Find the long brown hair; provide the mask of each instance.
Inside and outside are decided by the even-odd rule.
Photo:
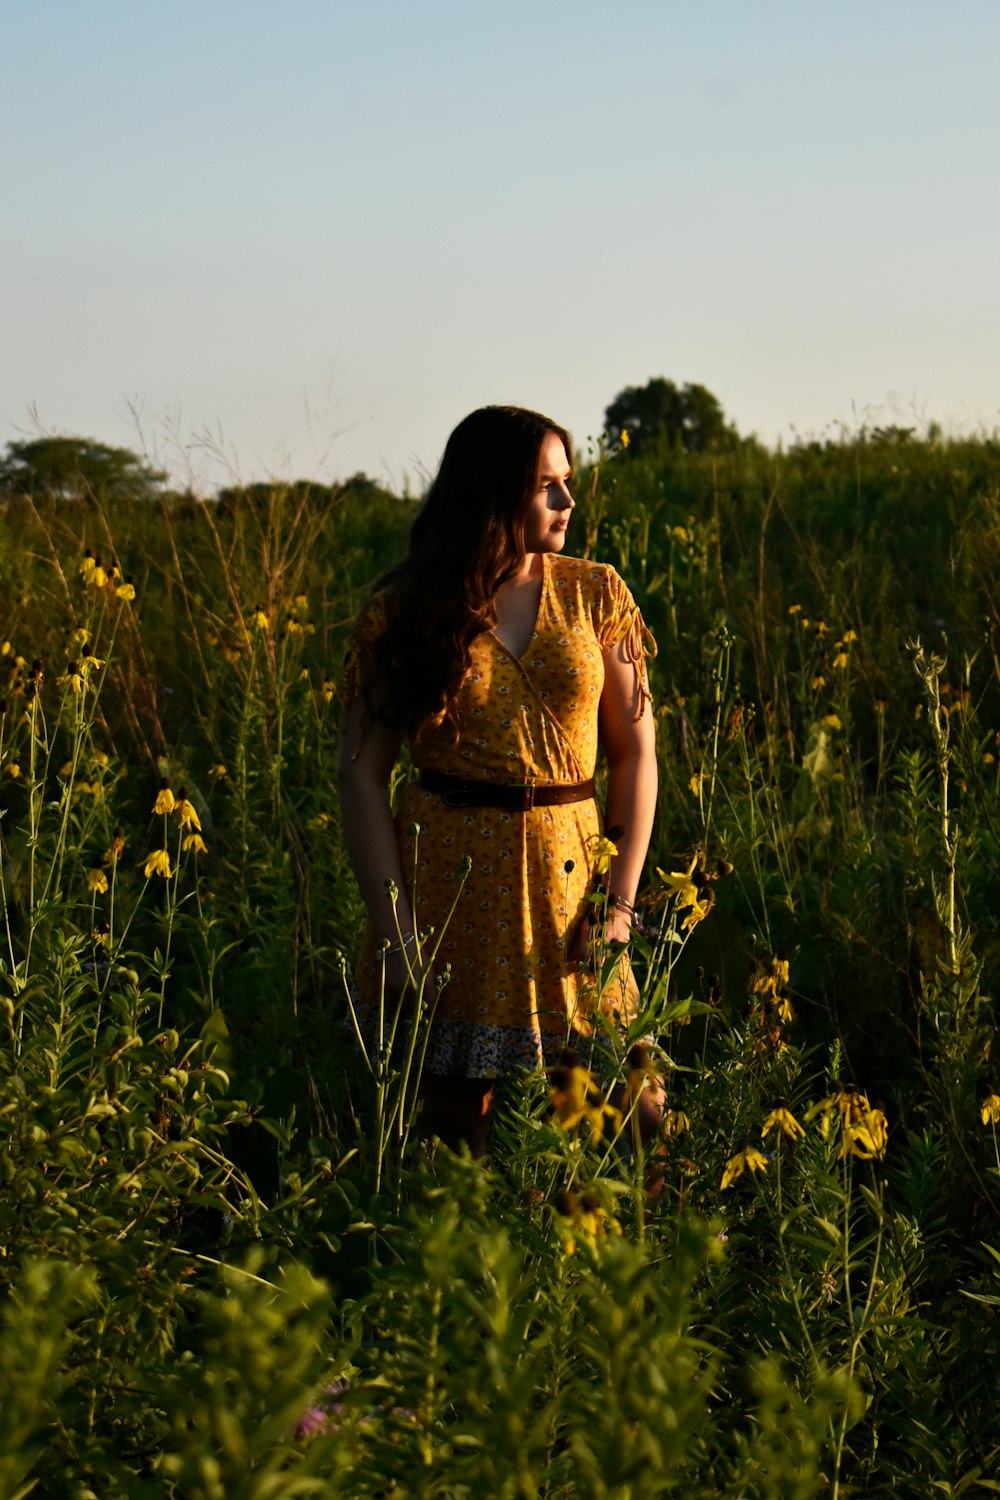
[[[440,468],[412,525],[407,556],[377,582],[376,591],[384,590],[388,627],[375,643],[364,690],[367,710],[413,737],[423,724],[449,722],[455,728],[456,697],[470,668],[472,641],[496,624],[494,597],[499,586],[515,575],[524,561],[524,518],[534,493],[541,447],[547,434],[557,434],[572,466],[572,442],[566,430],[538,412],[511,406],[488,406],[474,411],[457,426],[448,440]]]

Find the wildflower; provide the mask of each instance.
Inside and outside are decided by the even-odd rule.
[[[748,1169],[753,1173],[765,1171],[767,1164],[767,1158],[759,1151],[749,1146],[744,1148],[730,1159],[725,1166],[721,1181],[720,1189],[725,1190]]]
[[[694,773],[688,782],[689,788],[693,795],[699,797],[704,777],[699,773]]]
[[[85,627],[80,627],[75,630],[72,639],[77,645],[84,646],[90,643],[91,637],[91,631]]]
[[[192,851],[195,855],[208,851],[200,833],[194,832],[187,835],[183,840],[182,847],[184,851]]]
[[[822,688],[826,685],[826,678],[821,674],[816,674],[811,681],[811,690],[816,691]]]
[[[840,651],[834,656],[832,664],[833,669],[838,670],[845,669],[848,665],[849,660],[848,653],[844,651]]]
[[[560,1189],[555,1196],[555,1206],[558,1216],[557,1223],[567,1256],[576,1252],[578,1238],[592,1250],[599,1241],[605,1241],[609,1233],[621,1235],[621,1227],[617,1220],[606,1212],[593,1192],[586,1192],[580,1197],[570,1189]]]
[[[782,1022],[786,1024],[791,1024],[795,1019],[795,1014],[788,997],[784,995],[776,996],[776,1003],[778,1015]]]
[[[86,548],[83,558],[79,566],[79,573],[86,583],[97,566],[97,561],[91,552],[89,548]]]
[[[991,1093],[984,1102],[980,1112],[983,1125],[1000,1123],[1000,1098],[995,1093]]]
[[[124,849],[125,841],[121,827],[117,827],[111,844],[104,854],[103,859],[105,863],[115,864],[120,857]]]
[[[805,1131],[803,1127],[794,1117],[788,1107],[780,1106],[771,1111],[762,1123],[761,1134],[763,1138],[771,1128],[777,1127],[793,1141],[805,1135]]]
[[[74,694],[78,695],[82,693],[84,688],[84,682],[78,662],[74,661],[69,664],[68,672],[57,679],[58,685],[66,688]]]
[[[688,931],[692,931],[696,925],[708,916],[714,903],[714,894],[711,890],[707,890],[701,899],[694,902],[681,922],[681,926]]]
[[[320,692],[321,696],[326,703],[331,702],[336,694],[336,684],[328,679],[323,682]]]
[[[666,896],[676,895],[678,908],[696,905],[699,896],[698,889],[693,880],[698,862],[698,852],[692,855],[689,865],[685,871],[673,871],[668,873],[657,867],[656,874],[666,888]]]
[[[255,630],[262,632],[267,630],[270,624],[270,620],[267,612],[258,606],[253,613],[252,622]]]
[[[821,722],[823,726],[832,730],[839,731],[843,729],[842,721],[836,713],[830,713],[823,717]]]
[[[332,816],[326,811],[321,811],[309,820],[307,826],[315,830],[320,831],[324,830],[329,824]]]
[[[293,600],[293,607],[300,613],[307,613],[309,606],[308,596],[303,593],[298,593]]]
[[[816,634],[822,636],[828,633],[829,628],[825,622],[821,620],[815,621],[815,628]]]
[[[200,819],[195,808],[186,795],[185,789],[182,788],[179,797],[174,801],[173,813],[180,827],[185,828],[201,829]]]
[[[85,582],[90,586],[96,589],[102,589],[106,587],[108,580],[107,574],[98,562],[95,565],[85,577]]]
[[[842,644],[846,646],[857,641],[858,638],[856,632],[852,629],[848,629],[844,634],[842,640]]]
[[[788,615],[794,615],[802,612],[802,605],[799,603],[794,603],[788,607]]]
[[[167,783],[163,782],[153,807],[153,813],[166,815],[171,813],[176,805],[174,795]]]
[[[690,1130],[690,1119],[683,1110],[668,1109],[663,1113],[661,1128],[663,1133],[668,1136],[685,1132]]]
[[[622,448],[627,449],[631,443],[630,435],[627,428],[622,428],[620,440]]]
[[[135,601],[136,595],[136,591],[134,585],[130,579],[118,585],[116,589],[116,596],[125,603]]]
[[[108,891],[108,882],[106,874],[100,868],[91,868],[87,873],[87,890],[101,894]]]
[[[15,761],[10,761],[4,767],[4,773],[8,775],[13,779],[19,778],[22,774],[20,765]]]
[[[884,716],[887,706],[887,699],[878,696],[874,701],[874,708],[877,715]]]
[[[104,923],[92,930],[92,940],[96,946],[106,946],[110,933],[110,927],[108,923]]]
[[[612,1125],[616,1133],[621,1127],[621,1113],[608,1104],[589,1070],[581,1066],[575,1053],[567,1049],[563,1054],[559,1065],[550,1071],[551,1101],[558,1123],[567,1132],[573,1131],[584,1119],[590,1124],[591,1140],[594,1144],[602,1138],[606,1122]]]
[[[618,855],[618,848],[609,838],[598,835],[592,835],[588,842],[588,847],[590,851],[593,863],[593,869],[596,874],[604,874],[610,869],[610,860]]]
[[[887,1145],[888,1129],[886,1118],[881,1110],[870,1108],[865,1096],[857,1096],[860,1108],[844,1119],[844,1137],[840,1154],[842,1158],[850,1155],[866,1161],[883,1154]]]
[[[152,852],[146,861],[144,872],[147,880],[154,874],[159,874],[165,879],[170,878],[172,874],[168,851],[163,849]]]
[[[228,774],[226,767],[222,763],[218,763],[208,768],[208,774],[213,781],[220,781],[225,778]]]

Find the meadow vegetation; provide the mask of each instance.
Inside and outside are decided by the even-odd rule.
[[[433,993],[384,1021],[397,1046],[365,1056],[353,1036],[347,988],[362,915],[340,839],[335,787],[338,667],[349,625],[376,575],[399,555],[414,505],[360,478],[341,488],[254,486],[212,498],[8,492],[0,521],[0,1496],[267,1500],[286,1495],[728,1500],[847,1495],[976,1496],[999,1492],[1000,1055],[995,1002],[1000,965],[1000,445],[889,429],[770,453],[750,441],[700,453],[666,441],[592,446],[581,466],[570,550],[614,563],[632,587],[660,644],[652,669],[662,793],[633,957],[645,1007],[629,1036],[603,1038],[601,1074],[586,1055],[505,1086],[486,1167],[418,1140],[419,1064]],[[645,1159],[634,1128],[605,1102],[616,1077],[636,1094],[653,1071],[669,1088],[663,1136]]]

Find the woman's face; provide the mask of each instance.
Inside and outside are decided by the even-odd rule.
[[[567,486],[572,471],[562,441],[558,435],[550,432],[543,439],[540,451],[534,490],[525,515],[524,530],[524,544],[526,553],[558,552],[563,548],[570,514],[575,504]]]

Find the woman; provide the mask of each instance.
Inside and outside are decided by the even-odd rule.
[[[627,587],[610,567],[562,555],[572,512],[572,446],[566,430],[537,413],[514,407],[487,407],[474,412],[456,428],[412,531],[407,557],[383,579],[355,624],[345,663],[340,784],[345,839],[370,920],[356,978],[362,1023],[376,1011],[383,963],[386,989],[401,989],[418,947],[414,932],[441,931],[462,880],[457,868],[466,854],[473,864],[438,949],[437,964],[451,963],[451,975],[438,1000],[423,1076],[423,1130],[482,1155],[494,1078],[506,1072],[554,1063],[568,1041],[593,1034],[594,985],[579,971],[601,825],[592,791],[599,742],[609,767],[605,820],[617,850],[606,873],[608,941],[628,942],[633,904],[652,826],[656,793],[655,743],[643,657],[654,648]],[[387,784],[405,739],[419,777],[405,789],[394,821]],[[631,981],[606,993],[601,1003],[627,1023],[635,990]],[[395,915],[385,889],[389,880],[398,892]]]

